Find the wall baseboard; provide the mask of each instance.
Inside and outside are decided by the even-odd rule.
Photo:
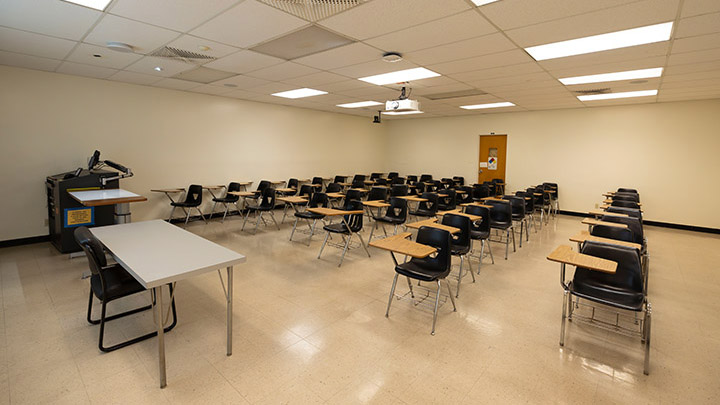
[[[7,240],[3,241],[0,241],[0,248],[19,246],[45,242],[51,241],[49,235],[41,235],[43,236],[38,236]]]
[[[720,229],[716,228],[703,227],[697,226],[678,224],[656,221],[643,220],[643,224],[647,225],[673,229],[685,230],[704,233],[716,234],[720,234]],[[579,217],[592,217],[593,215],[586,213],[559,210],[558,213],[564,215]]]

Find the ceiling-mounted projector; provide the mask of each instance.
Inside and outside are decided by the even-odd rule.
[[[386,101],[386,105],[385,107],[386,111],[395,111],[399,112],[414,111],[419,111],[419,104],[417,100],[403,99],[398,100],[392,100]]]

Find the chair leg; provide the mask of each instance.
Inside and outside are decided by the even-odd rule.
[[[453,306],[453,311],[456,312],[457,310],[454,298],[452,295],[451,289],[449,281],[448,281],[446,277],[444,280],[445,281],[448,292],[451,302]]]
[[[229,205],[227,203],[223,203],[225,207],[224,213],[223,216],[222,221],[224,224],[224,221],[228,212],[229,212]]]
[[[521,219],[520,223],[521,227],[520,232],[521,232],[519,244],[519,247],[522,248],[522,241],[523,229],[523,223]],[[514,225],[513,228],[513,241],[515,241],[514,229]]]
[[[510,240],[509,229],[510,229],[509,227],[506,231],[506,247],[505,256],[505,260],[507,260],[508,256],[509,244]]]
[[[463,271],[464,257],[462,256],[460,256],[461,261],[460,264],[458,280],[457,289],[455,297],[458,298],[459,296],[459,292],[461,284]]]
[[[170,222],[171,222],[171,221],[173,217],[174,212],[177,207],[173,206],[173,207],[171,211],[170,215],[167,221]]]
[[[347,239],[344,234],[343,237],[344,241],[345,239],[345,244],[338,267],[340,267],[344,259],[344,257],[348,249],[349,244],[351,240],[351,235],[347,235]]]
[[[480,252],[478,268],[477,273],[480,274],[480,270],[482,265],[482,261],[484,253],[485,244],[485,240],[481,239],[480,241],[481,245],[481,252]]]
[[[214,202],[211,210],[209,214],[208,220],[209,219],[211,219],[213,214],[214,214],[216,208],[217,202]]]
[[[568,300],[571,299],[567,290],[564,291],[563,299],[562,316],[561,326],[560,343],[559,341],[560,346],[564,346],[565,328],[566,319],[567,315]]]
[[[412,287],[412,283],[409,277],[406,276],[406,280],[411,294],[411,298],[415,298],[414,293],[414,291]]]
[[[248,209],[246,213],[244,218],[242,228],[241,226],[241,231],[244,231],[245,226],[250,213],[250,209]]]
[[[513,243],[513,252],[516,252],[516,246],[514,230],[514,226],[512,224],[510,228],[511,230],[512,237]]]
[[[256,213],[257,217],[256,226],[255,226],[253,234],[256,234],[259,226],[259,224],[262,219],[262,211],[259,211]]]
[[[320,259],[321,255],[326,244],[330,235],[330,232],[327,232],[326,237],[322,245],[317,258]]]
[[[487,240],[482,240],[484,241],[482,242],[487,244],[487,247],[491,257],[491,263],[494,264],[495,264],[494,259],[493,252],[492,254],[491,244],[489,243],[489,239],[485,239]]]
[[[384,223],[381,223],[381,226],[385,237],[387,237],[388,236],[386,230],[385,225],[384,227]]]
[[[433,321],[431,335],[435,335],[435,328],[439,304],[440,292],[440,282],[441,281],[437,280],[437,284],[436,297],[434,310],[433,317]]]
[[[276,220],[274,216],[274,212],[270,211],[269,212],[269,213],[273,222],[274,223],[275,223],[277,230],[280,230],[279,224],[276,221]]]
[[[394,278],[393,281],[391,290],[389,298],[385,316],[389,318],[389,312],[390,308],[394,295],[397,281],[399,273],[396,273]]]
[[[355,234],[357,235],[360,240],[360,242],[365,251],[368,256],[368,257],[372,257],[371,256],[367,247],[363,240],[361,235],[360,234],[356,232]],[[369,244],[369,241],[368,242]]]
[[[471,275],[474,284],[476,282],[475,275],[473,271],[472,272],[472,267],[470,258],[469,254],[465,255],[465,256],[467,259],[469,272]]]
[[[650,303],[646,304],[645,320],[643,325],[645,338],[645,348],[644,367],[643,372],[645,375],[649,375],[650,349],[651,333],[651,319],[652,309]]]
[[[296,217],[296,219],[294,223],[293,230],[292,228],[291,234],[289,240],[292,241],[293,236],[297,226],[298,220],[299,222],[299,217]]]
[[[377,225],[377,221],[374,222],[376,223],[372,226],[371,227],[371,231],[369,236],[369,240],[372,241],[373,233],[374,235],[374,230],[376,229]]]
[[[188,211],[190,210],[186,211],[186,219],[184,224],[187,225],[188,221],[189,221],[190,211]]]
[[[196,206],[196,209],[199,213],[204,222],[207,224],[207,220],[204,216],[204,215],[198,206],[197,208]]]

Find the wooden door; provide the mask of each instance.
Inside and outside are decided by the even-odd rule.
[[[480,135],[478,183],[491,180],[497,178],[502,179],[505,183],[507,135]],[[490,160],[491,157],[495,160]]]

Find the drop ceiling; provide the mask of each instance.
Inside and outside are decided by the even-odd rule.
[[[410,83],[413,98],[419,100],[425,114],[392,119],[485,114],[489,113],[720,98],[720,0],[501,0],[478,8],[469,0],[348,0],[332,2],[305,0],[313,10],[298,8],[297,2],[271,0],[113,0],[103,12],[57,0],[0,0],[0,64],[212,95],[349,114],[370,116],[376,107],[345,109],[335,105],[371,100],[383,102],[400,94],[397,85],[375,86],[356,79],[421,66],[443,75]],[[526,47],[667,22],[675,22],[670,41],[537,62],[524,51]],[[564,86],[558,78],[661,67],[664,75],[656,79]],[[658,96],[590,102],[578,101],[575,91],[607,88],[617,92],[659,89]],[[166,46],[209,56],[204,60],[187,61],[145,56]],[[270,94],[305,87],[325,91],[323,95],[290,101]],[[515,103],[514,107],[473,111],[461,109],[460,105],[505,102]],[[109,40],[131,44],[135,53],[120,53],[104,47]],[[381,58],[384,52],[400,52],[404,58],[400,63],[386,63]]]

